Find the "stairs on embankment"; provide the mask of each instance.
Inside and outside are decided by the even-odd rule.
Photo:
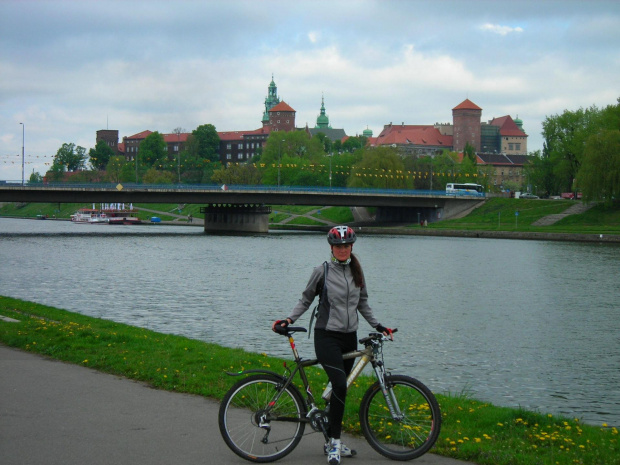
[[[534,226],[547,226],[552,225],[564,218],[570,215],[583,213],[591,208],[597,204],[595,202],[585,203],[581,202],[577,202],[563,212],[559,214],[554,214],[543,217],[538,220],[531,225]]]

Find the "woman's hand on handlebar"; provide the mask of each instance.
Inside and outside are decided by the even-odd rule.
[[[272,331],[277,332],[279,332],[276,330],[276,326],[279,326],[284,329],[290,325],[288,324],[292,324],[292,321],[288,318],[287,318],[283,320],[276,320],[272,325]]]
[[[397,331],[397,329],[391,329],[380,324],[375,327],[375,329],[379,332],[381,332],[384,336],[389,337],[393,342],[393,333]]]

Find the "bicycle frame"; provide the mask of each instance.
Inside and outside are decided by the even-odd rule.
[[[395,420],[400,420],[403,416],[394,397],[393,391],[385,386],[385,369],[382,362],[376,359],[381,345],[375,340],[365,338],[360,341],[365,344],[366,348],[343,354],[343,359],[354,359],[359,357],[347,379],[347,389],[359,376],[368,363],[371,363],[392,417]],[[307,395],[305,400],[308,411],[305,418],[298,421],[310,422],[312,414],[319,410],[309,384],[304,368],[319,364],[317,358],[305,360],[300,357],[296,347],[294,339],[291,333],[287,333],[289,344],[294,356],[295,367],[292,371],[284,364],[285,368],[289,371],[289,376],[284,376],[270,370],[254,369],[236,373],[227,373],[234,376],[252,373],[267,373],[280,378],[284,383],[269,404],[274,406],[281,394],[293,381],[298,372]],[[331,387],[329,383],[321,396],[327,403],[331,395]]]

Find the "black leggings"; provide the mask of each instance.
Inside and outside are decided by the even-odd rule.
[[[333,389],[330,401],[329,422],[329,426],[328,433],[331,438],[340,439],[346,398],[346,380],[353,367],[355,359],[343,360],[342,354],[356,350],[357,346],[357,336],[356,332],[348,333],[329,331],[322,329],[315,329],[314,339],[316,356],[326,372],[331,383]]]

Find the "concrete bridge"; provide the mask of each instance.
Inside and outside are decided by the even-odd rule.
[[[266,233],[268,229],[268,216],[271,210],[267,205],[299,205],[369,207],[377,207],[376,222],[381,223],[412,223],[424,218],[431,222],[454,217],[470,210],[486,199],[482,195],[446,195],[445,191],[402,190],[396,189],[371,189],[271,186],[156,185],[129,184],[28,184],[23,186],[18,184],[0,183],[0,202],[51,203],[157,203],[198,204],[204,206],[200,209],[205,215],[205,232],[233,232]]]

